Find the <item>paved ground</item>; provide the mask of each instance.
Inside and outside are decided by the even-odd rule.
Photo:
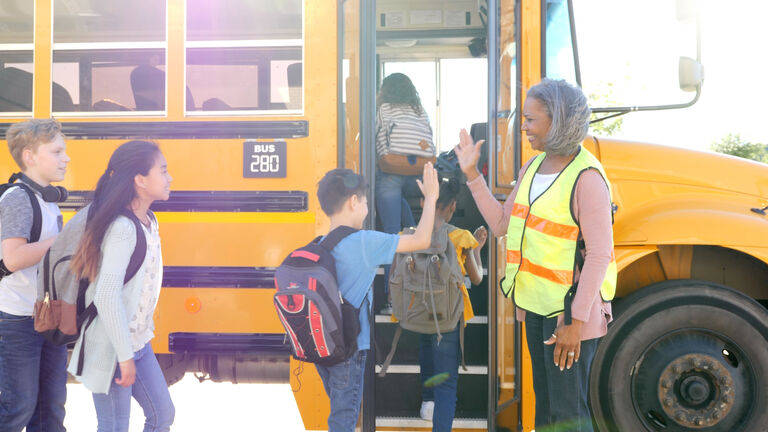
[[[298,410],[289,385],[266,385],[215,383],[208,381],[200,384],[190,373],[169,389],[176,408],[176,419],[171,430],[181,432],[194,431],[234,431],[293,432],[304,431]],[[67,414],[65,424],[69,432],[96,432],[96,418],[91,394],[81,384],[68,384]],[[143,428],[143,413],[139,405],[132,401],[130,432],[140,432]]]

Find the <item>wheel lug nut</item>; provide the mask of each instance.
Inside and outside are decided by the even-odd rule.
[[[661,383],[662,388],[666,388],[665,389],[669,388],[669,381],[665,380],[662,380]]]
[[[672,398],[670,397],[666,397],[664,401],[665,406],[670,407],[672,406],[674,402]]]
[[[697,358],[696,358],[691,361],[693,362],[691,362],[694,368],[700,368],[701,366],[701,360]]]
[[[701,426],[703,424],[703,420],[699,417],[695,418],[694,422],[697,426]]]
[[[683,421],[685,419],[685,415],[684,414],[682,411],[677,411],[675,415],[675,419],[679,421]]]
[[[712,418],[715,419],[719,419],[721,414],[719,410],[716,410],[712,412]]]
[[[722,397],[723,402],[727,404],[730,403],[731,403],[731,397],[727,394]]]
[[[679,374],[682,370],[680,365],[679,364],[675,364],[672,369],[674,373]]]

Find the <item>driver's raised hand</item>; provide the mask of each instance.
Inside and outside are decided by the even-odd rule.
[[[477,169],[477,164],[480,157],[480,153],[484,140],[480,140],[475,144],[466,129],[461,129],[459,137],[461,141],[454,149],[460,167],[463,173],[467,176],[467,180],[470,181],[481,175]]]

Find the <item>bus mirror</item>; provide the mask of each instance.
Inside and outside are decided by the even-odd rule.
[[[701,63],[689,57],[679,57],[679,85],[682,90],[688,92],[696,91],[700,87],[703,82],[704,76],[704,69]]]

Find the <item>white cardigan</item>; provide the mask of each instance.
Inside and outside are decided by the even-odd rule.
[[[86,292],[85,301],[86,305],[94,302],[98,312],[96,317],[87,330],[81,334],[77,341],[67,370],[87,388],[94,393],[108,393],[118,363],[133,358],[129,321],[138,309],[148,261],[146,258],[136,275],[127,283],[123,283],[128,264],[136,244],[136,228],[133,222],[125,216],[119,216],[107,230],[101,247],[102,259],[95,282],[91,283]],[[85,344],[83,374],[76,377],[80,348],[85,337]]]

